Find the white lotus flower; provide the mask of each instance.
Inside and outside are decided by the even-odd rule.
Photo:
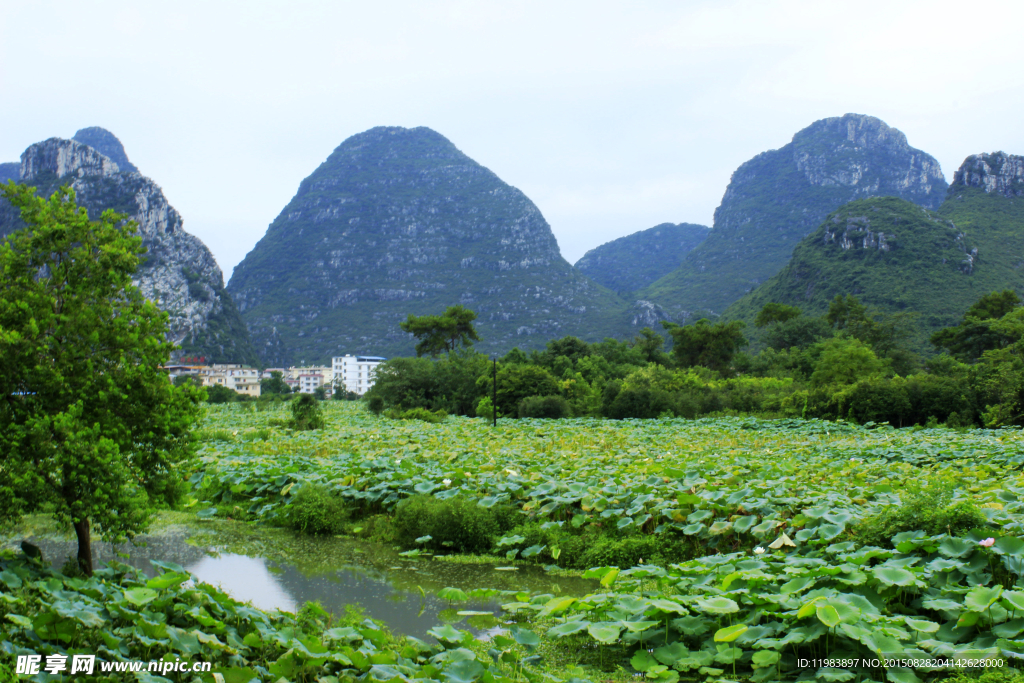
[[[443,483],[446,487],[451,485],[452,481],[451,479],[445,478],[442,483]]]
[[[756,555],[760,555],[765,553],[766,551],[764,547],[758,546],[753,549],[753,551]]]

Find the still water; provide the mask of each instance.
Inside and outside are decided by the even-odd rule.
[[[188,527],[172,526],[137,540],[145,546],[121,545],[113,549],[110,544],[93,542],[94,560],[97,567],[113,558],[136,567],[151,576],[157,573],[148,560],[170,561],[182,565],[199,581],[217,585],[237,599],[266,610],[296,611],[307,601],[318,601],[329,611],[340,614],[351,604],[364,610],[366,615],[386,622],[394,632],[423,638],[428,630],[445,621],[480,633],[498,624],[495,616],[458,617],[457,611],[480,611],[500,615],[499,602],[509,602],[512,598],[451,604],[435,595],[446,586],[468,591],[479,588],[530,591],[578,596],[597,589],[596,581],[552,575],[533,565],[511,569],[489,564],[463,564],[429,557],[409,558],[388,547],[346,538],[302,536],[286,530],[256,528],[237,522],[211,521]],[[14,548],[24,539],[39,546],[47,560],[59,569],[66,558],[78,552],[74,538],[36,537],[9,538],[4,544]]]

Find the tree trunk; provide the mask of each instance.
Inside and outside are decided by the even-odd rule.
[[[77,557],[80,568],[87,576],[92,576],[93,572],[90,531],[89,520],[86,518],[73,524],[76,534],[78,542],[78,552]]]

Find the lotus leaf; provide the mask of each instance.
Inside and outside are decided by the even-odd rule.
[[[738,624],[720,629],[714,634],[714,642],[732,642],[745,633],[750,628],[745,624]]]
[[[964,602],[964,606],[969,610],[976,612],[981,612],[989,609],[999,599],[1003,592],[1002,586],[987,587],[983,586],[976,586],[969,591],[966,596]]]
[[[710,614],[731,614],[739,611],[739,607],[737,603],[731,599],[720,596],[707,599],[698,599],[695,604],[701,611]]]
[[[587,629],[589,634],[596,640],[602,643],[609,644],[616,642],[618,640],[622,629],[618,623],[595,623],[589,624]]]
[[[913,573],[901,567],[885,566],[878,566],[871,571],[872,575],[882,583],[886,585],[905,586],[909,586],[914,584],[916,580]]]

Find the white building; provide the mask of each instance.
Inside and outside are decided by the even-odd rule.
[[[337,390],[351,391],[361,395],[373,386],[375,368],[387,359],[382,357],[372,356],[358,356],[346,355],[341,357],[333,357],[332,362],[334,384]]]
[[[321,386],[325,386],[325,378],[323,374],[319,373],[309,373],[307,374],[299,374],[298,379],[299,393],[313,394],[315,390]]]

